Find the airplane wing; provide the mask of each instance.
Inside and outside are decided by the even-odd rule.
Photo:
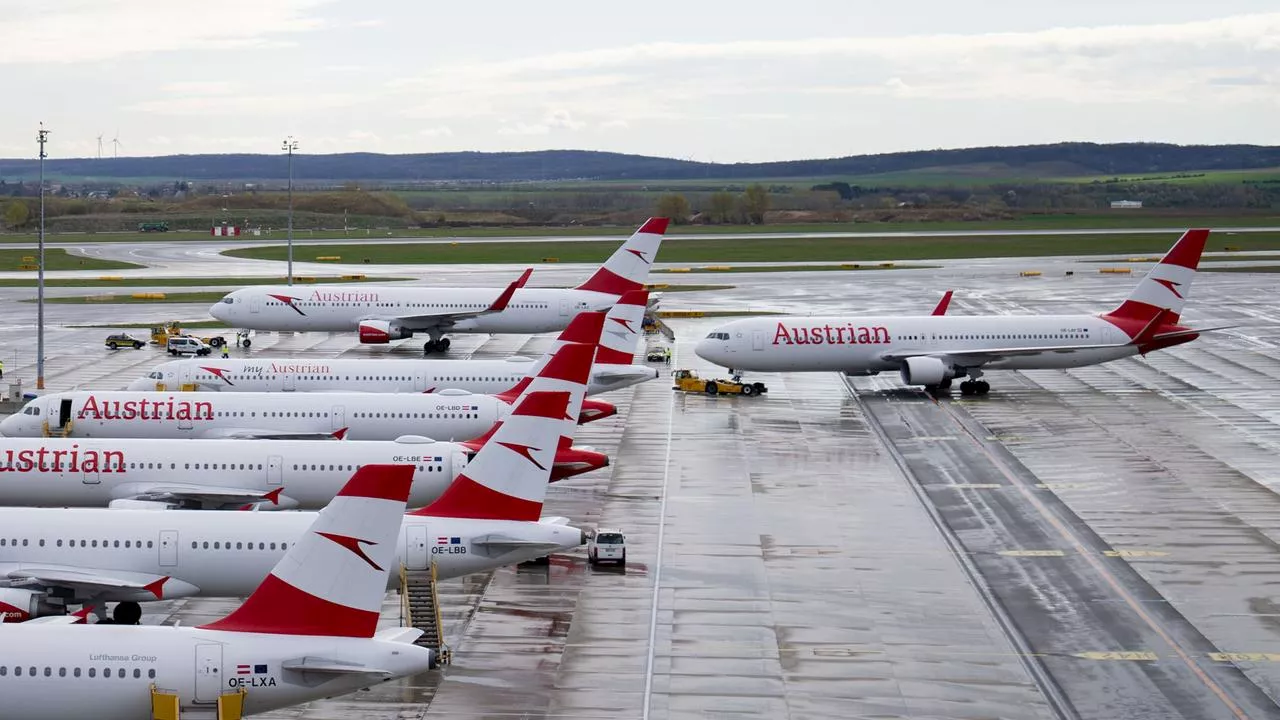
[[[495,313],[500,313],[507,307],[516,290],[523,287],[532,274],[533,268],[528,268],[487,307],[479,310],[454,310],[442,309],[437,312],[432,312],[412,315],[388,316],[379,315],[364,318],[370,320],[394,320],[407,330],[420,331],[436,328],[448,328],[458,321]]]
[[[74,613],[62,615],[52,615],[33,618],[24,622],[24,626],[36,624],[57,625],[86,624],[88,614],[92,612],[94,606],[87,606],[81,610]],[[4,614],[0,614],[1,619]]]
[[[8,571],[3,582],[10,587],[51,589],[55,588],[73,591],[74,597],[92,597],[104,592],[136,592],[139,596],[160,599],[165,597],[165,586],[171,578],[167,576],[123,571],[91,569],[60,565],[40,566],[20,566]]]
[[[130,483],[119,486],[113,493],[114,499],[172,503],[199,503],[201,507],[220,508],[226,506],[265,503],[275,506],[297,506],[292,500],[282,501],[281,495],[283,487],[268,490],[228,487],[190,483]]]

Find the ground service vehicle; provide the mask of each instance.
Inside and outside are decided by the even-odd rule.
[[[671,356],[671,349],[666,347],[656,346],[647,350],[646,355],[646,361],[653,362],[670,362]]]
[[[736,376],[732,379],[701,379],[693,370],[678,370],[673,373],[674,381],[673,389],[685,392],[704,392],[709,395],[726,394],[740,394],[746,396],[758,395],[767,392],[767,387],[761,382],[747,383],[743,382]]]
[[[625,536],[620,530],[600,528],[588,542],[588,564],[595,565],[602,562],[614,562],[620,567],[625,566],[626,558]]]
[[[177,321],[170,321],[158,326],[151,327],[151,343],[166,346],[170,337],[194,337],[206,343],[211,347],[216,349],[225,344],[226,340],[220,336],[197,337],[184,332]],[[243,345],[249,347],[249,341],[245,338]]]
[[[107,347],[114,350],[123,347],[127,347],[131,346],[135,349],[140,349],[145,346],[145,342],[127,333],[113,333],[107,337],[104,344]]]
[[[169,354],[173,355],[192,354],[199,356],[207,356],[213,351],[210,345],[197,338],[191,337],[180,336],[178,337],[169,337],[166,344],[166,348]]]

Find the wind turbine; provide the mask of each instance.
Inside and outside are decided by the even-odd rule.
[[[113,145],[113,157],[118,159],[118,151],[120,144],[118,137],[118,129],[116,134],[112,141]]]
[[[102,159],[103,139],[104,135],[100,133],[97,137],[97,159]]]

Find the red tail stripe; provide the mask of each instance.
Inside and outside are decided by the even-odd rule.
[[[526,376],[519,381],[510,389],[494,396],[508,404],[512,404],[528,387],[532,381],[531,377]]]
[[[649,294],[647,290],[640,290],[638,291],[631,291],[624,294],[620,297],[616,304],[618,305],[647,306]]]
[[[605,364],[628,365],[633,363],[634,359],[634,354],[609,348],[602,345],[598,349],[596,353],[595,360],[596,364]]]
[[[600,400],[590,398],[586,398],[583,402],[582,409],[578,420],[579,424],[583,424],[597,420],[606,418],[617,414],[617,408],[610,403]]]
[[[652,217],[647,220],[637,232],[648,234],[665,234],[671,219],[664,217]]]
[[[443,494],[427,507],[414,511],[409,515],[483,519],[536,521],[541,517],[542,503],[514,497],[487,487],[461,474],[449,486]]]
[[[621,296],[629,291],[643,290],[644,284],[624,278],[602,266],[585,282],[574,289]]]
[[[1187,230],[1178,241],[1161,260],[1161,264],[1170,264],[1196,270],[1210,231],[1209,229],[1197,228]]]
[[[606,317],[606,312],[581,312],[575,316],[559,335],[558,340],[565,342],[593,344],[598,343]]]
[[[570,391],[539,391],[530,393],[522,399],[512,412],[512,416],[542,417],[558,420],[564,417],[570,398]]]
[[[379,613],[356,609],[328,601],[301,590],[271,574],[240,607],[224,618],[202,626],[202,629],[273,634],[354,637],[372,637],[377,629]]]
[[[337,494],[340,497],[364,497],[406,502],[408,497],[414,473],[414,467],[410,465],[367,465],[358,469]]]
[[[552,379],[558,379],[582,385],[586,385],[589,379],[592,362],[596,349],[595,344],[586,344],[571,343],[562,346],[552,357],[546,366],[539,372],[538,377]]]

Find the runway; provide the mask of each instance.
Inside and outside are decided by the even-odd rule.
[[[555,557],[549,567],[514,568],[442,583],[453,665],[422,677],[264,717],[281,718],[987,718],[1280,718],[1280,466],[1280,308],[1270,275],[1200,273],[1184,316],[1186,323],[1238,326],[1166,351],[1074,371],[990,372],[991,396],[934,400],[887,375],[849,380],[832,374],[755,374],[771,391],[758,399],[675,394],[665,378],[602,397],[619,406],[619,416],[581,427],[577,441],[609,453],[611,467],[553,485],[546,511],[584,525],[620,527],[629,535],[626,572],[589,568],[581,551]],[[670,280],[732,284],[731,290],[666,294],[662,307],[819,313],[856,309],[868,313],[927,312],[945,289],[956,289],[951,314],[1097,312],[1120,302],[1138,277],[1098,274],[1098,265],[1077,258],[947,261],[919,270],[755,273]],[[50,305],[48,387],[120,388],[168,356],[153,349],[109,351],[100,346],[108,330],[71,325],[206,317],[204,305]],[[359,346],[349,334],[259,334],[249,355],[416,357],[421,345]],[[31,378],[33,305],[14,303],[31,289],[4,288],[0,349],[8,378]],[[550,336],[461,336],[451,355],[489,357],[539,353],[551,344]],[[233,599],[162,602],[147,608],[146,622],[200,622],[234,607]],[[719,320],[670,320],[678,338],[673,365],[716,375],[691,349]],[[488,283],[519,268],[432,268],[432,282]],[[578,268],[548,268],[549,284],[572,279]],[[395,622],[395,597],[389,596],[384,623]],[[1044,271],[1040,277],[1018,277],[1026,267]]]

